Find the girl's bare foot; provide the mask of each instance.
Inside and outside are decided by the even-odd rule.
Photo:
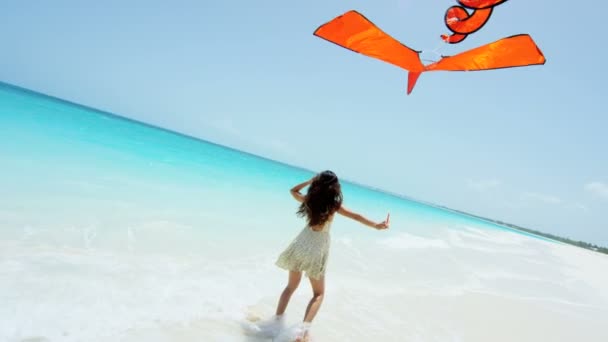
[[[308,342],[309,340],[309,335],[310,323],[304,322],[297,328],[301,331],[298,331],[297,336],[295,342]]]
[[[307,330],[305,331],[304,331],[303,335],[297,337],[295,342],[309,342],[309,335]]]

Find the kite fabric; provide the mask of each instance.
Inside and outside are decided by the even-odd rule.
[[[458,0],[459,6],[453,6],[448,9],[445,14],[445,24],[453,33],[450,35],[441,35],[441,37],[446,43],[454,44],[462,42],[468,35],[478,31],[485,25],[491,16],[494,7],[504,3],[509,0]],[[467,8],[473,11],[469,14]]]
[[[315,31],[314,35],[352,51],[396,66],[408,71],[408,80],[407,95],[411,93],[419,77],[423,72],[436,71],[478,71],[545,64],[545,57],[529,35],[522,34],[509,37],[451,56],[444,56],[438,61],[428,65],[424,65],[420,58],[421,51],[416,51],[405,45],[383,31],[357,11],[351,10],[322,25]],[[485,1],[476,1],[481,3]]]

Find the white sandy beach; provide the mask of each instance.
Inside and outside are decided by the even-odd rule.
[[[608,311],[608,256],[574,247],[535,239],[514,233],[477,227],[423,230],[414,226],[408,233],[395,228],[386,234],[367,231],[347,221],[340,221],[335,227],[325,301],[313,325],[312,336],[315,341],[571,341],[607,341],[608,332],[605,328]],[[0,340],[10,341],[265,341],[245,335],[239,325],[248,313],[266,318],[271,316],[286,275],[272,264],[281,243],[262,245],[254,237],[250,242],[228,246],[210,244],[205,252],[197,254],[187,252],[161,253],[143,249],[126,251],[76,248],[23,240],[2,243],[0,250],[0,296],[4,304],[0,310]],[[301,320],[310,293],[309,286],[304,278],[287,311],[288,325]],[[150,242],[167,231],[159,224],[146,235]],[[295,229],[288,229],[279,239],[288,241]]]

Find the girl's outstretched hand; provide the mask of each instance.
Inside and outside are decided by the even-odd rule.
[[[387,216],[386,220],[385,220],[382,222],[375,225],[375,228],[378,229],[388,229],[389,227],[390,212],[389,214],[388,212]]]

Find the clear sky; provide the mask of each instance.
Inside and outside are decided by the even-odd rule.
[[[600,97],[606,87],[605,1],[592,0],[577,8],[574,2],[511,0],[497,7],[488,24],[461,44],[451,46],[440,43],[439,34],[447,33],[442,16],[454,0],[331,1],[313,0],[296,2],[286,1],[37,1],[25,0],[0,3],[0,80],[288,163],[316,170],[333,169],[342,177],[412,197],[560,235],[608,245],[608,134],[608,116]],[[548,60],[544,66],[466,73],[423,73],[412,95],[405,96],[406,72],[391,65],[347,51],[311,35],[318,26],[351,9],[357,9],[391,35],[415,49],[423,51],[424,58],[436,58],[429,51],[439,47],[446,56],[514,34],[530,33]]]

